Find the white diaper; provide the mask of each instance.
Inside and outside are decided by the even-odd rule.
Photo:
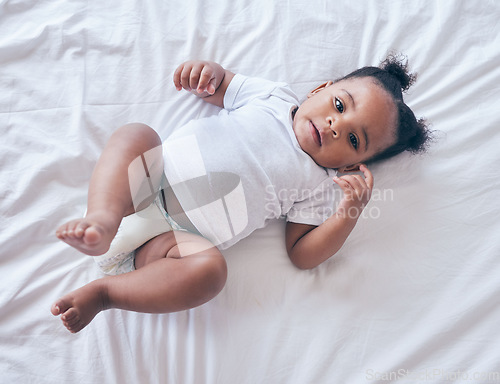
[[[151,205],[140,211],[123,218],[109,249],[105,254],[93,258],[103,273],[110,275],[117,275],[135,270],[135,252],[138,248],[151,239],[163,233],[173,230],[184,230],[168,214],[163,207],[159,195]]]

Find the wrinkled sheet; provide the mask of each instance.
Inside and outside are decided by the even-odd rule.
[[[0,370],[3,382],[22,383],[313,383],[418,382],[500,382],[500,277],[499,129],[500,63],[500,3],[493,1],[375,1],[363,2],[318,0],[300,1],[138,1],[110,2],[21,0],[0,2],[0,267]],[[425,116],[437,132],[437,140],[425,156],[402,155],[372,167],[377,184],[370,205],[340,252],[318,268],[303,272],[290,265],[284,246],[284,222],[278,219],[223,253],[230,269],[227,284],[219,296],[199,308],[179,313],[156,315],[110,310],[100,313],[88,327],[74,336],[48,311],[52,302],[65,293],[102,276],[91,259],[54,238],[54,230],[65,221],[81,215],[85,208],[88,181],[97,158],[113,130],[128,122],[141,121],[155,128],[163,138],[187,120],[217,113],[217,108],[173,87],[171,77],[178,63],[194,58],[215,60],[234,72],[288,82],[301,97],[326,80],[335,79],[362,65],[377,65],[391,50],[405,53],[420,77],[405,99],[418,116]]]

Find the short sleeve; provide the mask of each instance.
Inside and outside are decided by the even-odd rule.
[[[252,103],[253,101],[265,99],[274,96],[278,97],[290,103],[298,103],[296,96],[286,83],[279,83],[264,79],[255,77],[248,77],[240,74],[236,74],[231,81],[224,96],[224,109],[231,111]]]

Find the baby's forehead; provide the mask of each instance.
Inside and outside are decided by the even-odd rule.
[[[339,86],[347,85],[356,86],[374,87],[386,93],[390,96],[390,94],[384,87],[376,78],[369,76],[365,76],[361,77],[353,77],[345,79],[341,79],[334,82],[333,84]]]
[[[331,91],[341,90],[347,92],[352,99],[353,99],[355,103],[357,98],[359,102],[371,99],[378,99],[376,100],[384,99],[393,106],[394,110],[397,110],[396,104],[394,99],[390,92],[374,77],[365,76],[363,77],[355,77],[346,79],[342,79],[332,84]]]

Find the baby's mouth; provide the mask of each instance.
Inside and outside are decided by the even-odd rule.
[[[315,125],[310,120],[310,130],[314,141],[320,146],[322,145],[321,135]]]

